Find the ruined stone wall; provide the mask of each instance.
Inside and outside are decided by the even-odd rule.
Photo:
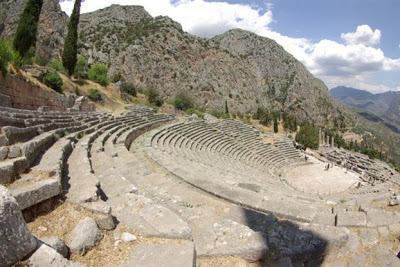
[[[60,95],[56,92],[45,90],[26,81],[22,79],[15,76],[9,75],[4,79],[0,74],[0,91],[1,99],[4,99],[8,101],[1,101],[2,103],[5,102],[5,106],[10,106],[15,108],[35,110],[42,106],[46,107],[50,110],[63,110],[74,105],[74,99]]]

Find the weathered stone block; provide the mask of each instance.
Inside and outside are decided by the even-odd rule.
[[[70,261],[66,259],[54,249],[49,246],[45,245],[47,244],[42,244],[39,248],[29,259],[29,266],[36,267],[78,267],[81,265],[80,264]]]
[[[336,224],[337,226],[354,227],[365,227],[367,224],[367,218],[365,213],[363,212],[351,211],[345,212],[347,211],[341,211],[337,213],[337,217]]]
[[[43,180],[32,183],[28,183],[11,189],[11,192],[18,202],[22,210],[37,204],[43,201],[58,195],[61,193],[61,187],[59,182],[55,179],[46,179],[48,180]]]
[[[189,267],[192,266],[196,266],[196,255],[194,246],[193,242],[187,241],[181,242],[172,242],[161,244],[144,244],[140,245],[134,249],[128,261],[123,264],[124,267],[133,266],[160,267],[165,266],[185,266]]]
[[[74,253],[84,254],[93,247],[98,243],[96,242],[101,241],[102,235],[95,221],[91,218],[85,218],[78,223],[73,230],[71,234],[71,241],[69,245],[71,252]]]
[[[12,265],[26,256],[34,250],[37,245],[37,241],[29,231],[23,217],[20,209],[16,201],[5,187],[0,186],[0,266],[7,266]]]

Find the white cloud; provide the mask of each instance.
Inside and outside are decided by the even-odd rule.
[[[279,33],[270,28],[273,21],[272,5],[267,2],[263,2],[267,10],[247,4],[233,4],[222,1],[212,2],[204,0],[86,0],[82,4],[82,12],[90,12],[113,4],[130,5],[142,5],[153,16],[163,15],[168,16],[181,24],[184,30],[202,37],[210,37],[224,32],[233,28],[241,28],[275,40],[299,60],[305,64],[312,73],[322,79],[330,87],[344,84],[352,86],[358,85],[373,91],[384,90],[385,86],[368,83],[368,74],[389,71],[400,71],[400,59],[394,59],[386,57],[383,51],[377,47],[381,38],[381,31],[377,29],[373,30],[369,25],[361,25],[353,32],[340,34],[345,43],[328,40],[323,40],[315,42],[305,38],[293,38]],[[61,3],[62,8],[68,13],[72,11],[73,1]]]
[[[379,44],[380,43],[381,35],[381,31],[378,29],[373,30],[369,25],[359,25],[356,30],[355,32],[345,33],[341,33],[341,38],[345,40],[348,45],[355,45],[360,44],[368,46],[375,46]]]

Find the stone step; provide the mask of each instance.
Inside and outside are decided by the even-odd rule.
[[[138,246],[133,249],[127,261],[120,266],[122,267],[135,266],[158,267],[168,267],[172,266],[187,267],[196,267],[196,251],[193,242],[189,241],[169,241],[167,242],[158,243],[142,244]]]

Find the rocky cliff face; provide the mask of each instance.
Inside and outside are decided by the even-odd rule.
[[[61,56],[61,50],[63,46],[63,38],[68,20],[68,16],[63,12],[61,10],[58,0],[43,0],[43,6],[39,21],[36,48],[36,52],[38,56],[47,61],[53,58]],[[0,36],[2,37],[11,38],[15,33],[20,16],[26,4],[27,0],[0,0]]]
[[[198,38],[183,31],[181,25],[167,17],[151,17],[141,6],[126,6],[112,5],[112,6],[95,12],[81,15],[79,52],[89,58],[89,63],[100,62],[110,65],[110,77],[120,73],[126,80],[131,81],[138,89],[155,88],[166,98],[171,97],[180,92],[186,92],[197,104],[207,108],[223,110],[227,101],[230,112],[253,112],[259,107],[267,107],[271,109],[289,111],[304,119],[323,124],[336,118],[343,118],[342,113],[331,98],[325,85],[309,73],[305,67],[274,41],[243,30],[232,30],[211,39]],[[40,56],[47,59],[59,55],[63,42],[62,37],[67,21],[65,14],[61,12],[57,0],[45,0],[40,20],[37,49]],[[3,35],[11,35],[16,24],[17,11],[25,0],[2,1],[8,5],[13,2],[12,12],[3,19]]]
[[[202,39],[183,32],[181,26],[167,17],[152,18],[141,6],[114,6],[81,16],[80,35],[80,51],[93,62],[99,61],[110,65],[110,76],[119,73],[138,87],[143,89],[153,87],[157,89],[166,97],[172,97],[181,91],[186,92],[200,105],[213,109],[223,109],[226,100],[231,111],[244,113],[254,111],[261,106],[290,111],[301,117],[323,123],[341,115],[324,84],[309,73],[305,67],[274,41],[243,30],[233,30],[211,39]]]

